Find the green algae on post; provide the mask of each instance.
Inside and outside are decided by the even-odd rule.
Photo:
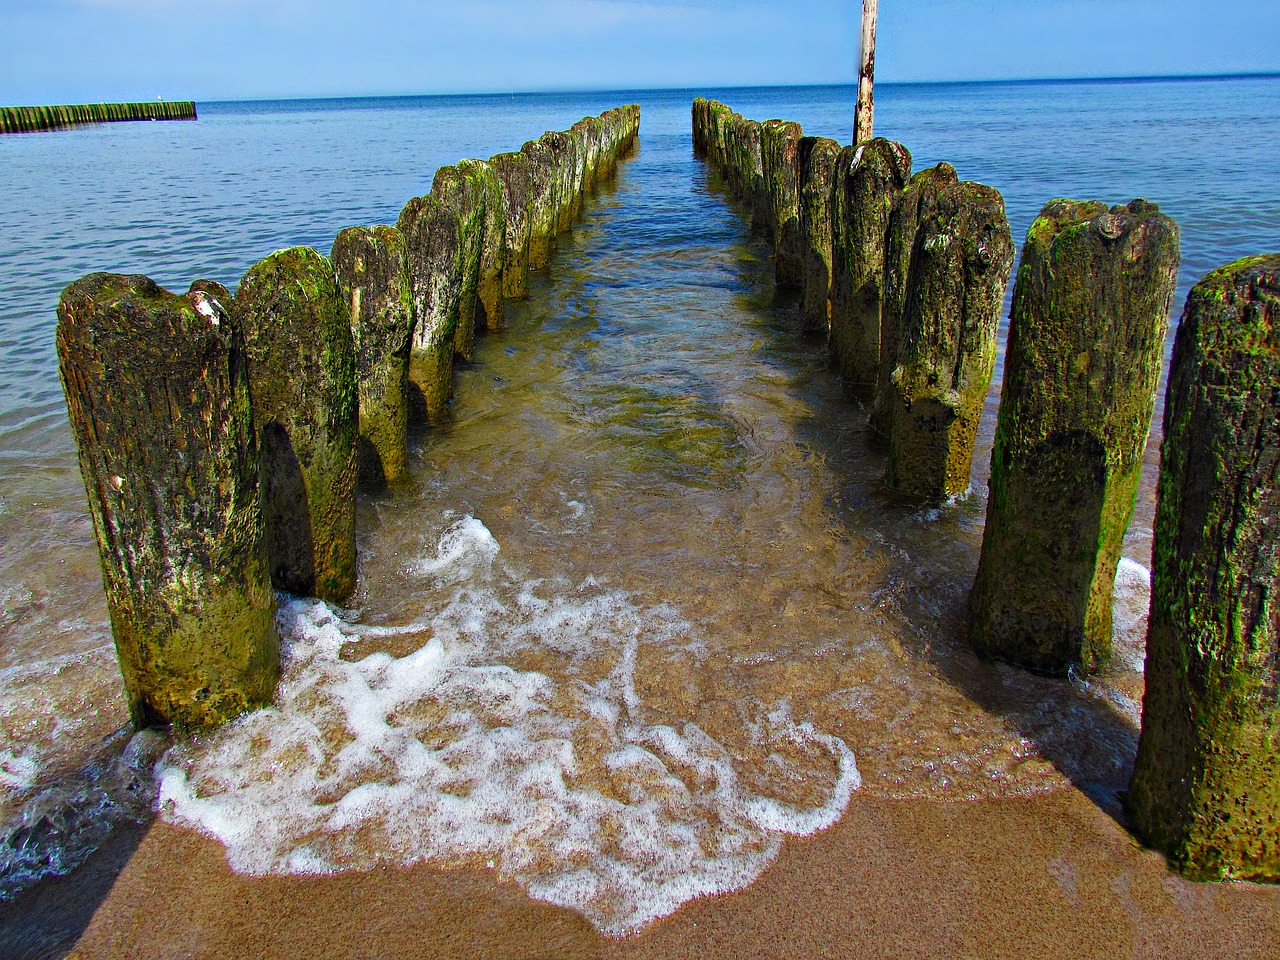
[[[358,466],[361,483],[376,487],[401,478],[407,470],[407,418],[409,353],[412,333],[412,293],[403,234],[392,226],[344,228],[336,238],[330,254],[341,292],[351,317],[358,386]]]
[[[476,198],[483,206],[482,240],[475,295],[474,330],[470,333],[460,328],[455,338],[455,349],[466,361],[471,359],[475,331],[500,329],[504,323],[504,307],[502,291],[502,273],[505,248],[505,226],[506,218],[501,182],[493,169],[485,160],[465,159],[457,163],[457,168],[472,180]]]
[[[555,153],[549,145],[541,140],[525,142],[520,151],[529,158],[530,180],[529,207],[529,269],[534,270],[543,269],[549,264],[551,251],[555,244],[558,231],[558,178],[555,163]]]
[[[769,198],[773,234],[776,284],[781,287],[799,288],[803,280],[799,218],[799,180],[798,143],[804,132],[797,122],[770,120],[762,123],[762,156],[765,185]]]
[[[507,298],[524,298],[528,292],[529,257],[531,233],[530,198],[532,187],[532,172],[530,159],[526,154],[513,152],[496,155],[488,161],[501,183],[505,216],[505,233],[502,275],[502,293]]]
[[[944,162],[910,176],[904,188],[892,196],[885,242],[879,325],[879,367],[875,379],[875,394],[868,422],[867,440],[870,445],[888,449],[892,432],[895,402],[892,386],[892,375],[897,366],[900,337],[906,305],[909,275],[919,222],[937,205],[939,194],[958,182],[958,174],[952,165]],[[837,298],[842,295],[833,288],[833,329],[836,323]],[[836,247],[837,268],[835,284],[841,284],[840,255]]]
[[[824,334],[829,330],[832,248],[831,190],[836,163],[842,149],[833,139],[806,137],[799,141],[800,189],[800,226],[803,275],[803,296],[802,311],[805,329],[810,332]]]
[[[396,226],[405,237],[413,307],[413,334],[410,355],[410,423],[436,423],[443,419],[452,391],[453,360],[461,291],[459,221],[454,211],[433,193],[410,200],[399,216]]]
[[[889,380],[894,409],[886,483],[891,493],[902,500],[936,501],[968,490],[975,441],[996,358],[999,319],[1015,251],[1002,197],[995,188],[972,182],[951,182],[937,192],[936,204],[919,219],[909,269],[896,366]]]
[[[1154,403],[1179,257],[1177,225],[1142,199],[1108,209],[1103,203],[1056,200],[1048,203],[1029,229],[1015,285],[981,559],[971,597],[971,640],[977,651],[1043,673],[1065,675],[1074,665],[1089,672],[1111,655],[1113,581],[1123,541],[1133,510]]]
[[[92,274],[69,286],[62,295],[56,336],[61,375],[96,537],[111,623],[131,717],[138,727],[160,722],[195,727],[215,725],[271,701],[279,675],[279,645],[259,494],[259,468],[243,339],[226,308],[231,303],[197,289],[181,297],[167,292],[146,277]]]
[[[1211,273],[1190,292],[1177,334],[1167,392],[1155,530],[1153,582],[1141,734],[1127,805],[1137,835],[1168,855],[1174,866],[1192,879],[1280,881],[1280,644],[1280,427],[1276,407],[1280,384],[1280,254],[1241,260]]]
[[[481,171],[464,161],[456,165],[440,167],[435,173],[431,193],[442,207],[450,211],[457,221],[456,244],[456,267],[458,271],[457,314],[454,324],[454,356],[471,359],[477,323],[478,286],[485,239],[487,192]]]
[[[898,315],[887,325],[882,318],[892,208],[911,178],[912,158],[908,150],[899,143],[879,138],[863,145],[842,149],[831,174],[830,217],[831,223],[830,358],[848,397],[870,401],[896,365]],[[882,356],[882,349],[892,355],[892,363]],[[931,182],[927,176],[921,182]]]
[[[357,391],[351,319],[330,260],[309,247],[296,247],[276,252],[248,270],[237,289],[233,314],[244,334],[254,418],[262,472],[263,504],[272,581],[278,589],[342,604],[355,586],[356,564],[354,531],[357,470]]]

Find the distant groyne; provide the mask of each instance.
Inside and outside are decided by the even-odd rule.
[[[109,103],[57,106],[0,107],[0,133],[38,132],[96,123],[155,120],[197,120],[195,103],[190,101]]]

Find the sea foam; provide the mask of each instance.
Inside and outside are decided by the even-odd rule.
[[[206,738],[174,747],[158,767],[160,815],[203,831],[224,843],[232,868],[248,874],[321,874],[393,863],[484,864],[523,885],[534,898],[579,910],[608,935],[626,935],[693,898],[749,885],[776,856],[784,836],[819,831],[837,820],[861,781],[853,754],[844,742],[792,717],[787,702],[755,705],[742,738],[794,777],[821,784],[822,802],[803,806],[768,791],[724,746],[687,718],[653,716],[636,689],[647,649],[685,658],[705,655],[692,625],[667,606],[642,607],[631,597],[588,580],[578,584],[520,578],[501,566],[497,541],[479,519],[459,518],[410,572],[422,580],[427,609],[411,624],[387,628],[355,624],[319,601],[283,598],[279,619],[285,639],[284,675],[274,707],[257,712]],[[400,640],[407,653],[364,652]]]

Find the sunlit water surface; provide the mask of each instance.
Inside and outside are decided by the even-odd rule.
[[[820,341],[799,335],[795,300],[774,295],[768,245],[752,234],[715,174],[692,157],[688,107],[694,94],[717,96],[748,116],[798,119],[808,132],[847,139],[851,90],[787,89],[202,105],[199,123],[117,124],[49,135],[0,138],[0,184],[15,206],[0,228],[0,819],[0,896],[75,863],[119,821],[150,809],[216,836],[243,872],[317,872],[419,861],[491,865],[541,898],[583,910],[602,930],[622,934],[698,895],[747,885],[791,836],[832,824],[854,793],[963,800],[1040,792],[1074,782],[1110,810],[1126,784],[1136,743],[1155,472],[1148,469],[1118,580],[1116,657],[1091,681],[1049,681],[976,661],[963,641],[963,607],[980,546],[998,381],[980,434],[972,494],[932,509],[895,507],[881,491],[884,460],[862,444],[863,411],[844,400]],[[129,736],[88,518],[50,344],[59,288],[94,269],[147,273],[176,290],[203,276],[230,284],[272,248],[307,242],[326,252],[337,230],[354,223],[389,222],[441,164],[515,148],[524,140],[629,100],[642,103],[641,147],[593,201],[525,302],[508,306],[508,327],[481,340],[474,364],[458,372],[450,422],[415,438],[411,479],[359,504],[360,585],[346,610],[281,596],[287,667],[276,706],[195,743]],[[1236,256],[1280,250],[1280,199],[1274,193],[1280,79],[1106,84],[883,86],[878,131],[911,147],[918,169],[943,159],[1003,192],[1017,240],[1042,204],[1055,196],[1153,199],[1182,226],[1183,264],[1174,318],[1191,282]]]

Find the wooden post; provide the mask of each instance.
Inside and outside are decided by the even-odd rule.
[[[1280,427],[1274,399],[1280,386],[1280,254],[1244,259],[1212,272],[1191,291],[1178,331],[1169,375],[1155,525],[1153,582],[1141,735],[1127,806],[1136,833],[1144,842],[1167,854],[1175,868],[1194,879],[1280,880],[1280,750],[1276,749],[1280,702],[1276,692],[1280,645],[1277,560],[1280,556]]]
[[[144,277],[98,273],[75,282],[62,293],[56,337],[62,380],[98,546],[110,618],[130,713],[137,727],[168,722],[189,727],[212,726],[270,702],[279,676],[279,644],[259,495],[260,479],[243,336],[226,309],[232,298],[198,289],[178,297]]]
[[[982,548],[975,584],[970,596],[972,643],[981,656],[1001,659],[1039,673],[1066,676],[1073,665],[1090,673],[1111,654],[1114,575],[1134,506],[1155,399],[1179,259],[1177,226],[1154,205],[1138,199],[1124,207],[1059,199],[1048,203],[1027,232],[1013,298]]]
[[[862,23],[858,91],[853,141],[854,146],[871,140],[873,136],[873,117],[874,113],[873,92],[877,13],[877,0],[863,0]]]

